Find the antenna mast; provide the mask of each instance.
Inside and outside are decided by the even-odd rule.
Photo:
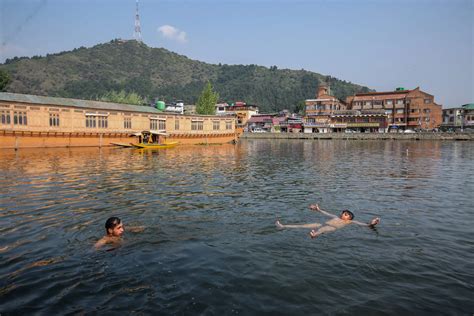
[[[138,0],[136,0],[136,10],[135,21],[134,38],[137,41],[141,43],[142,41],[141,29],[140,22],[139,14],[138,9]]]

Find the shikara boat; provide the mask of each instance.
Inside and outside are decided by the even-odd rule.
[[[168,142],[164,139],[169,135],[164,131],[144,131],[140,133],[134,135],[139,137],[139,143],[131,143],[130,145],[137,148],[149,149],[153,149],[170,148],[175,147],[179,142]]]

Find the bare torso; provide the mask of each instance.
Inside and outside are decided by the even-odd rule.
[[[326,225],[331,226],[338,229],[343,227],[351,223],[351,221],[349,220],[343,220],[339,218],[333,218],[325,223]]]

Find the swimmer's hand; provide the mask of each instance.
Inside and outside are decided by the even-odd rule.
[[[370,222],[368,226],[370,227],[374,227],[376,225],[380,223],[380,218],[376,217],[378,218],[371,219],[373,220]]]
[[[311,230],[309,234],[312,239],[317,237],[318,236],[317,232],[313,229],[314,230]]]
[[[315,211],[321,211],[321,210],[318,204],[312,204],[308,207],[312,210]]]

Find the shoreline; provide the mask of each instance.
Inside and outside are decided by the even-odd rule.
[[[393,133],[316,133],[269,133],[271,132],[263,133],[250,133],[246,132],[241,135],[240,139],[305,139],[309,140],[330,139],[353,140],[420,140],[465,141],[474,141],[474,133],[444,133],[440,132],[436,133],[415,133],[411,134]]]

